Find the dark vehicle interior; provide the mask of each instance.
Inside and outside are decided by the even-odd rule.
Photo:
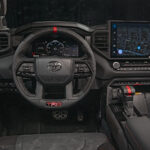
[[[148,0],[126,0],[122,1],[118,0],[72,0],[68,1],[64,0],[35,0],[0,0],[0,150],[150,150],[150,65],[150,4]]]

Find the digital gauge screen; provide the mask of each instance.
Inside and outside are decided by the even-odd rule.
[[[50,39],[48,38],[44,39],[46,38],[42,39],[44,38],[40,39],[34,42],[33,47],[33,52],[35,55],[44,56],[54,56],[71,57],[78,57],[79,55],[79,47],[78,43],[75,42],[71,40],[71,41],[67,39],[68,40],[56,39]]]
[[[111,58],[150,58],[150,23],[146,22],[118,22],[112,21],[110,24],[110,52]]]

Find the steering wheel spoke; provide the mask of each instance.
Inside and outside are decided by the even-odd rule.
[[[21,57],[21,62],[26,63],[30,63],[28,62],[33,63],[35,62],[35,58],[31,58],[27,57],[23,56],[25,57]]]
[[[20,58],[18,58],[17,62],[16,60],[17,64],[17,68],[21,66],[22,64],[27,63],[33,63],[34,65],[35,61],[35,58],[30,58],[23,55],[24,56],[20,56]]]
[[[67,100],[71,100],[73,97],[73,86],[72,82],[71,82],[67,84],[66,87],[66,98]]]
[[[35,94],[37,99],[42,99],[44,90],[43,85],[38,81],[36,81],[36,85]]]
[[[32,58],[22,57],[22,59],[20,59],[19,63],[17,64],[19,64],[16,70],[16,75],[22,77],[26,78],[30,78],[35,77],[35,73],[34,62],[35,60]]]

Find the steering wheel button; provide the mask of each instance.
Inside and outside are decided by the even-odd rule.
[[[82,67],[80,67],[79,70],[79,72],[84,72],[84,68]]]
[[[19,69],[20,72],[34,72],[34,68],[32,63],[23,63]]]
[[[75,73],[79,72],[78,71],[78,68],[75,68]]]
[[[86,72],[89,72],[89,70],[90,69],[86,68],[85,67],[84,72],[88,73]]]

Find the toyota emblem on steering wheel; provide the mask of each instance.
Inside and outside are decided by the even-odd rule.
[[[56,61],[52,61],[48,63],[48,70],[52,72],[56,72],[60,70],[61,70],[62,66],[63,65],[59,62]]]

